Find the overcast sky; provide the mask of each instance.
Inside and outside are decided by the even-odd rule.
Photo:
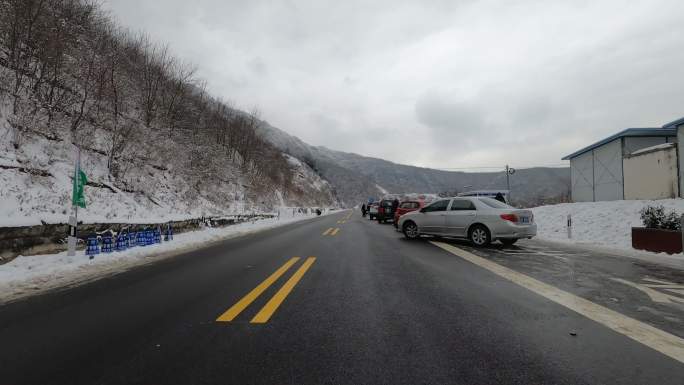
[[[624,128],[659,126],[684,115],[684,64],[683,1],[579,1],[480,1],[476,0],[402,1],[349,1],[105,0],[105,5],[120,23],[135,30],[145,29],[156,41],[168,43],[177,56],[194,62],[213,93],[247,110],[257,105],[266,121],[309,143],[413,165],[441,168],[477,167],[510,164],[518,167],[559,164],[562,156]]]

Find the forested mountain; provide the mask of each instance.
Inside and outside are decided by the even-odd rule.
[[[264,122],[259,127],[263,137],[284,151],[304,160],[333,185],[339,198],[348,204],[360,202],[370,197],[379,197],[384,194],[384,190],[390,193],[439,193],[452,194],[469,189],[506,189],[506,176],[504,172],[461,172],[447,171],[397,164],[386,160],[337,151],[308,145],[299,139]],[[531,168],[518,170],[510,179],[511,185],[511,196],[514,202],[523,205],[536,205],[546,202],[568,200],[570,191],[570,168]]]
[[[2,199],[15,199],[20,210],[54,213],[68,207],[70,180],[76,145],[82,150],[83,166],[91,182],[86,189],[87,198],[102,210],[105,217],[117,216],[106,202],[127,200],[132,208],[147,212],[211,214],[244,207],[268,209],[276,205],[334,205],[335,201],[330,187],[303,163],[293,161],[257,133],[258,115],[238,111],[207,92],[204,81],[196,77],[194,67],[172,56],[166,47],[150,40],[145,34],[133,34],[119,28],[102,11],[96,2],[85,0],[1,0],[0,5],[0,98],[2,115],[0,121],[0,169],[4,183]],[[37,195],[32,199],[21,195],[26,186]]]

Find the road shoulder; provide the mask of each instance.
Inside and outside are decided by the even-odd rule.
[[[194,251],[214,246],[225,241],[287,226],[315,220],[322,217],[314,216],[304,216],[280,220],[272,219],[235,225],[223,228],[210,228],[174,235],[174,241],[150,246],[133,248],[125,251],[97,255],[91,260],[80,251],[75,257],[68,257],[65,252],[55,254],[35,256],[21,256],[6,264],[0,265],[0,305],[16,301],[20,299],[53,291],[66,289],[125,272],[135,268],[155,263]]]

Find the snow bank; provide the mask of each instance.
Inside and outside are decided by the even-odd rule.
[[[532,209],[538,228],[538,238],[544,240],[589,244],[609,247],[624,250],[633,250],[631,246],[631,227],[637,227],[642,226],[639,211],[649,205],[663,205],[667,211],[674,210],[679,214],[684,213],[684,199],[666,199],[662,200],[628,200],[601,202],[588,202],[570,203],[536,207]],[[566,221],[569,213],[572,217],[573,228],[571,241],[567,237]]]
[[[121,252],[97,255],[91,260],[80,250],[75,257],[68,257],[65,252],[50,255],[28,256],[20,256],[4,265],[0,265],[0,303],[59,287],[66,286],[123,271],[133,266],[145,264],[167,257],[204,246],[210,243],[317,217],[311,213],[292,216],[281,215],[280,219],[267,219],[220,228],[211,228],[174,235],[173,241],[155,245],[134,248]]]

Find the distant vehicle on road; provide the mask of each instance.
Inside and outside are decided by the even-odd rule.
[[[368,212],[370,221],[371,220],[373,220],[377,217],[379,204],[378,202],[374,202],[369,204]]]
[[[394,215],[394,224],[398,229],[398,222],[400,217],[406,213],[418,210],[425,206],[425,202],[422,200],[411,200],[409,201],[405,201],[401,202]]]
[[[383,223],[393,219],[394,218],[393,199],[382,199],[379,204],[377,216],[378,223]]]
[[[532,210],[518,209],[488,197],[455,197],[438,200],[423,208],[403,215],[399,218],[398,226],[408,239],[415,239],[423,235],[435,235],[469,239],[475,246],[485,246],[493,241],[497,240],[506,245],[512,245],[520,238],[531,238],[536,236],[537,227],[533,220]]]

